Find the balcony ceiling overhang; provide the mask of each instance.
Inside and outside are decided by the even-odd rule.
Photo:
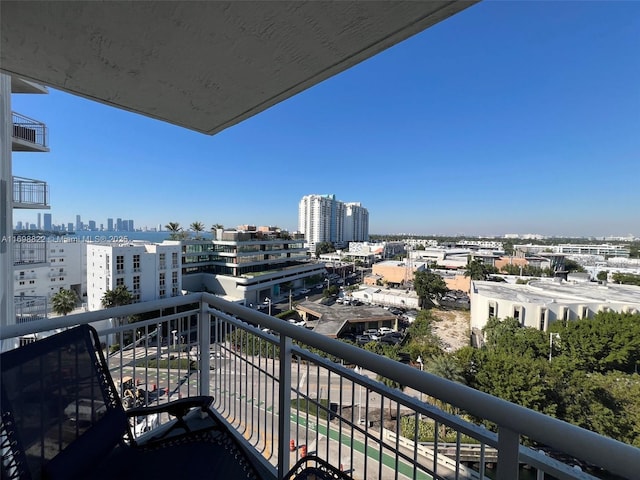
[[[215,134],[300,92],[465,9],[477,1],[265,1],[211,2],[173,1],[23,1],[3,0],[0,4],[0,69],[9,74],[26,78],[64,91],[208,134]]]

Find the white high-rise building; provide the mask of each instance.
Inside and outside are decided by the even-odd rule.
[[[309,250],[314,251],[316,244],[322,242],[330,242],[339,247],[343,247],[351,241],[367,241],[369,221],[368,210],[359,203],[346,203],[336,200],[335,195],[308,195],[303,197],[299,204],[299,213],[298,230],[305,236]]]

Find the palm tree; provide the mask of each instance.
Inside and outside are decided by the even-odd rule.
[[[427,364],[426,369],[428,372],[451,381],[464,384],[465,383],[465,379],[463,370],[454,357],[449,355],[440,355],[432,358]],[[433,402],[443,411],[454,414],[458,414],[458,409],[433,397]],[[443,422],[441,425],[442,430],[441,434],[444,439],[446,436],[446,426]]]
[[[397,389],[403,391],[405,387],[398,382],[394,380],[388,378],[381,375],[377,375],[377,381],[378,381],[384,384],[388,387],[393,389]],[[393,415],[392,408],[393,402],[389,399],[389,418],[393,420]],[[383,415],[381,415],[381,429],[384,424]]]
[[[101,303],[103,308],[109,308],[131,304],[133,301],[133,296],[132,294],[125,285],[118,285],[115,289],[106,291],[102,296]],[[123,317],[115,317],[116,322],[120,327],[123,323]],[[118,342],[121,343],[121,338],[119,333],[118,338]]]
[[[52,308],[55,313],[59,315],[66,315],[72,311],[76,306],[78,301],[78,297],[75,291],[62,288],[60,291],[53,295],[51,299],[52,304]]]
[[[182,228],[181,228],[179,223],[177,222],[169,222],[166,226],[165,224],[165,229],[169,231],[170,233],[170,240],[180,240],[182,236],[183,238],[182,232]]]
[[[469,277],[473,280],[486,280],[488,275],[488,271],[484,263],[478,259],[474,259],[469,261],[465,270],[464,277]]]
[[[192,223],[191,222],[190,229],[197,233],[196,234],[195,239],[198,240],[202,239],[202,236],[199,234],[204,231],[204,226],[202,222],[196,221]]]
[[[107,290],[104,294],[101,300],[102,306],[104,308],[108,308],[131,304],[133,300],[133,296],[132,294],[125,285],[118,285],[115,289],[111,290]]]

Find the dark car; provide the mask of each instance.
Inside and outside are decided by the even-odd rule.
[[[370,342],[374,341],[370,335],[358,335],[356,338],[356,343],[359,345],[364,345]]]
[[[402,340],[401,336],[399,336],[392,334],[386,334],[381,337],[379,341],[382,343],[390,345],[396,345],[402,342]]]

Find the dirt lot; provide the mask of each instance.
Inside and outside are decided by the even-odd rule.
[[[443,310],[435,308],[431,311],[438,320],[433,325],[435,334],[443,341],[445,348],[450,351],[454,351],[470,344],[470,312],[467,310]]]

